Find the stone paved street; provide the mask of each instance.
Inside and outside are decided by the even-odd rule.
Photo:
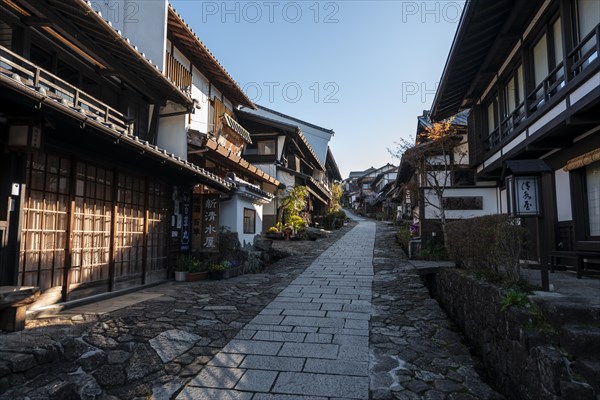
[[[0,399],[95,398],[106,400],[123,399],[282,399],[492,399],[501,398],[477,375],[477,364],[437,303],[429,297],[427,290],[412,265],[405,260],[393,238],[394,226],[359,219],[319,242],[293,242],[296,254],[271,265],[264,274],[246,275],[222,282],[169,283],[134,294],[132,304],[122,304],[127,298],[100,306],[89,306],[67,311],[51,318],[31,321],[25,333],[3,334],[0,344],[0,388],[7,390]],[[89,313],[104,306],[105,313]]]
[[[179,395],[176,399],[283,399],[287,398],[302,399],[314,398],[367,399],[369,394],[369,322],[371,314],[371,291],[373,272],[372,261],[376,227],[374,222],[363,221],[323,253],[273,301],[240,331],[236,338],[227,344]]]

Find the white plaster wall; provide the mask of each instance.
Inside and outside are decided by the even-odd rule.
[[[246,198],[236,194],[230,200],[220,203],[220,221],[221,225],[238,234],[238,239],[242,245],[253,244],[254,236],[262,234],[263,207],[262,205],[254,204]],[[244,208],[252,209],[256,211],[255,230],[255,234],[243,234],[243,224]]]
[[[295,186],[295,178],[293,174],[284,171],[278,170],[276,179],[281,183],[285,185],[286,186],[286,190],[291,188]]]
[[[571,191],[570,186],[570,180],[569,173],[560,169],[555,171],[555,181],[557,216],[559,222],[566,221],[572,221],[572,216],[571,199],[570,195]]]
[[[283,153],[286,137],[285,135],[281,135],[277,137],[277,160],[281,160]]]
[[[275,215],[276,213],[276,201],[274,198],[271,202],[265,205],[263,205],[263,215]]]
[[[496,188],[453,188],[444,190],[444,197],[472,197],[479,196],[483,197],[483,210],[446,210],[446,219],[462,219],[476,217],[486,215],[499,213],[499,209],[497,199],[497,192]],[[439,218],[439,211],[434,207],[430,205],[425,205],[425,219],[434,219]],[[425,194],[429,198],[430,202],[436,205],[438,204],[437,197],[434,192],[426,189]]]
[[[111,0],[109,1],[92,1],[92,8],[101,11],[104,19],[111,22],[114,28],[121,31],[122,35],[130,40],[133,45],[137,46],[139,50],[145,54],[146,58],[151,60],[153,64],[157,65],[160,70],[164,70],[164,61],[166,53],[166,47],[168,4],[167,0],[140,1],[122,0]]]
[[[164,149],[180,157],[184,160],[187,160],[187,146],[186,123],[186,115],[180,115],[178,116],[160,118],[158,127],[157,144],[160,148]],[[166,113],[169,111],[162,111],[161,113]]]
[[[209,83],[208,79],[200,73],[200,72],[195,66],[192,70],[192,98],[198,100],[200,105],[200,109],[196,109],[194,113],[191,116],[191,123],[189,128],[196,130],[203,133],[207,133],[209,130],[208,122],[209,116],[208,89]]]
[[[174,58],[182,64],[186,69],[186,70],[190,71],[190,68],[191,64],[190,60],[186,58],[180,50],[176,47],[174,47],[173,50],[173,54]]]

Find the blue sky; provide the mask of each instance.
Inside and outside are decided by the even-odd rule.
[[[389,156],[387,149],[401,138],[412,138],[416,129],[416,117],[430,107],[458,24],[464,1],[268,1],[225,1],[172,0],[172,4],[194,31],[254,102],[335,131],[335,135],[330,145],[344,178],[349,172],[396,161]]]

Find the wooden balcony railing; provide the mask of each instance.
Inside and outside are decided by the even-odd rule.
[[[548,75],[531,93],[528,97],[528,105],[529,111],[533,112],[545,104],[557,93],[565,86],[564,66],[561,61]]]
[[[578,75],[590,65],[593,61],[597,59],[600,54],[600,23],[589,34],[585,36],[577,46],[571,51],[567,57],[567,61],[569,77],[570,79]]]
[[[51,99],[76,110],[89,117],[129,134],[133,133],[133,126],[123,114],[55,75],[43,69],[21,56],[0,45],[0,74],[6,76],[42,93]]]
[[[564,62],[559,63],[548,75],[529,95],[526,103],[522,103],[501,122],[500,127],[491,132],[484,140],[483,147],[483,151],[490,151],[503,142],[515,129],[518,125],[522,124],[527,117],[542,108],[558,93],[569,84],[569,81],[582,73],[592,64],[596,64],[600,58],[600,23],[588,34],[579,43],[567,56]]]
[[[500,128],[501,132],[501,140],[510,135],[511,132],[517,127],[518,127],[526,115],[525,110],[525,102],[521,102],[512,112],[510,112],[506,118],[502,120]]]
[[[166,54],[165,69],[165,75],[175,86],[191,97],[192,76],[191,72],[172,55],[171,53],[167,52]]]

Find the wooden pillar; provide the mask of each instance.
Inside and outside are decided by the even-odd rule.
[[[145,178],[144,205],[144,217],[143,240],[142,267],[142,283],[143,285],[147,283],[147,257],[149,225],[149,197],[149,181],[148,177]]]
[[[113,169],[113,187],[112,204],[110,241],[109,252],[109,292],[114,291],[115,285],[115,273],[116,275],[115,256],[116,252],[115,247],[118,212],[117,198],[118,190],[118,171],[115,169]]]
[[[6,242],[7,253],[6,256],[6,267],[2,272],[2,283],[10,286],[19,285],[18,281],[19,258],[21,243],[23,216],[23,211],[27,192],[26,183],[26,168],[27,154],[11,153],[9,180],[11,185],[15,183],[20,185],[19,190],[19,196],[13,195],[9,199],[8,222],[8,236]]]
[[[70,159],[71,164],[70,168],[69,195],[69,201],[67,222],[66,233],[65,254],[63,274],[62,302],[66,302],[70,293],[71,277],[71,271],[73,255],[73,231],[76,207],[75,202],[76,186],[77,160],[73,155]]]

